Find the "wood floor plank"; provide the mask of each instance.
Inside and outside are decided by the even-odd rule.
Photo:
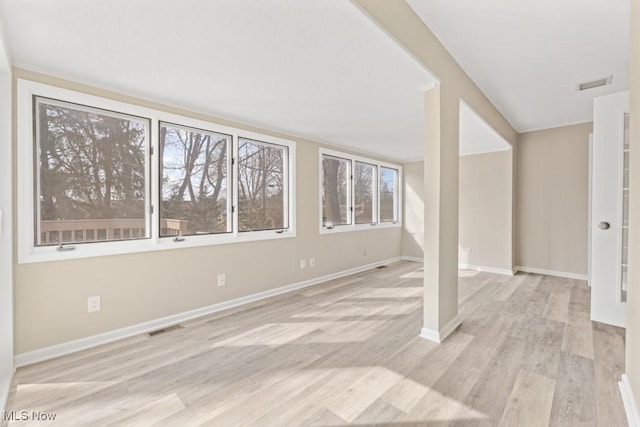
[[[506,427],[518,426],[537,427],[535,426],[543,427],[549,424],[555,386],[555,380],[530,372],[522,370],[519,374],[510,396],[499,425]]]
[[[418,404],[423,397],[436,382],[451,365],[471,341],[473,337],[459,332],[455,332],[443,343],[436,348],[417,359],[413,367],[405,374],[403,378],[394,385],[382,395],[383,399],[401,410],[408,413]]]
[[[616,379],[621,377],[625,371],[624,366],[625,349],[624,334],[624,329],[609,325],[593,322],[593,343],[594,355],[595,393],[597,408],[597,420],[599,426],[626,426],[627,422],[624,412],[624,408],[620,398],[620,392]]]
[[[500,345],[476,382],[464,402],[467,406],[462,414],[457,414],[456,418],[466,419],[465,415],[471,410],[485,414],[492,420],[490,424],[501,418],[521,369],[521,364],[526,345],[525,340],[507,335],[505,341]],[[451,426],[464,426],[465,422],[453,422]],[[495,374],[500,371],[500,375]]]
[[[331,402],[326,407],[345,420],[351,422],[361,415],[365,409],[372,405],[382,394],[401,378],[400,375],[384,367],[375,366],[364,376],[350,387],[341,393],[337,394]]]
[[[299,425],[302,426],[342,426],[348,424],[348,423],[330,410],[326,408],[321,408],[316,411],[310,416],[302,421]]]
[[[569,320],[565,328],[562,346],[562,351],[581,356],[586,358],[593,359],[594,357],[592,326],[590,318],[590,313],[571,309],[569,311]]]
[[[553,289],[548,300],[543,317],[550,320],[554,320],[559,322],[568,323],[568,313],[571,294],[571,285],[568,284],[568,279],[562,279],[561,283],[557,284]]]
[[[523,369],[546,376],[553,379],[557,378],[561,357],[563,337],[565,328],[565,324],[557,321],[540,318],[532,321],[532,329],[527,339],[527,343],[522,363]]]
[[[377,399],[358,416],[352,423],[356,425],[379,426],[384,426],[392,424],[406,415],[407,414],[382,399]]]
[[[561,355],[559,371],[557,376],[549,426],[592,426],[597,424],[595,395],[593,386],[585,388],[585,384],[595,385],[594,376],[594,362],[590,359],[568,353],[562,352]]]
[[[585,281],[578,281],[575,285],[571,290],[569,304],[569,309],[573,311],[577,311],[581,312],[590,313],[590,290]]]
[[[141,407],[127,416],[110,423],[102,424],[106,427],[127,426],[135,427],[150,426],[158,422],[163,422],[166,418],[179,411],[185,409],[184,404],[175,393],[173,393]]]
[[[517,274],[510,280],[506,282],[494,292],[491,296],[492,299],[498,301],[507,301],[512,294],[518,289],[523,281],[527,278],[527,274]]]

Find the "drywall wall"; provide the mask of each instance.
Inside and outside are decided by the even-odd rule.
[[[461,156],[459,166],[459,217],[458,254],[459,264],[463,265],[500,270],[511,271],[513,267],[512,254],[513,231],[512,222],[512,180],[513,150]],[[412,162],[404,165],[404,214],[402,244],[402,255],[411,258],[422,258],[424,245],[424,201],[424,162]],[[465,253],[464,248],[471,248],[470,257]]]
[[[517,211],[517,266],[580,275],[587,275],[588,239],[588,154],[589,135],[592,131],[592,123],[581,124],[525,133],[519,136],[516,166],[517,197],[516,201]]]
[[[635,398],[635,409],[640,411],[640,0],[631,0],[631,62],[630,77],[631,107],[630,114],[631,122],[630,135],[631,139],[630,162],[630,218],[629,259],[628,324],[626,332],[626,370],[632,394],[631,399]],[[640,423],[640,418],[635,421]]]
[[[4,46],[2,36],[2,30],[0,26],[0,209],[1,213],[0,222],[0,414],[4,409],[13,373],[13,265],[12,256],[13,252],[12,231],[12,163],[11,88],[12,82],[10,65]]]
[[[459,264],[463,265],[502,270],[509,272],[513,269],[512,254],[512,175],[513,151],[509,150],[471,155],[461,156],[459,168],[460,177],[459,188]]]
[[[404,205],[403,212],[402,255],[405,257],[418,259],[422,260],[424,253],[424,204],[423,200],[424,194],[424,161],[403,164],[404,189],[403,200]]]
[[[247,129],[296,140],[297,168],[297,238],[181,249],[55,262],[15,265],[15,309],[16,353],[22,353],[225,301],[399,256],[401,251],[401,227],[323,235],[319,235],[319,144],[255,129]],[[241,128],[248,127],[89,87],[14,68],[14,78],[25,78],[123,101]],[[102,297],[102,312],[87,314],[87,297],[95,295]],[[299,269],[299,259],[313,257],[317,260],[314,268]],[[226,287],[216,287],[218,273],[226,273]]]
[[[450,328],[457,321],[458,211],[458,158],[459,136],[459,108],[461,99],[511,145],[516,144],[516,131],[483,94],[429,29],[404,1],[372,0],[353,0],[357,5],[376,22],[409,53],[440,79],[440,83],[425,93],[425,151],[424,206],[425,218],[424,235],[425,271],[424,280],[425,290],[424,327],[432,331]],[[432,307],[437,307],[438,314],[434,317],[430,311]]]

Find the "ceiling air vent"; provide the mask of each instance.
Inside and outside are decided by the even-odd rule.
[[[576,86],[578,91],[582,91],[599,87],[605,86],[610,84],[612,80],[612,75],[609,75],[609,76],[599,79],[587,82],[580,83]]]

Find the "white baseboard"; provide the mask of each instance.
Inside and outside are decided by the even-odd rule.
[[[497,268],[480,266],[465,264],[459,264],[458,267],[460,269],[479,271],[497,274],[514,276],[516,270],[503,269]]]
[[[15,355],[14,362],[16,368],[44,361],[104,344],[139,334],[159,329],[189,320],[224,310],[304,288],[371,269],[383,265],[403,260],[401,256],[389,259],[310,279],[300,282],[253,294],[189,311],[99,334]]]
[[[638,407],[636,403],[635,397],[627,374],[623,374],[619,383],[618,382],[619,386],[628,422],[630,427],[640,427],[640,412]]]
[[[422,263],[424,260],[423,258],[419,257],[406,256],[402,256],[401,258],[406,261]]]
[[[443,327],[438,331],[428,328],[422,328],[420,336],[431,341],[439,343],[443,342],[462,322],[462,320],[459,315],[457,315]]]
[[[534,268],[529,267],[517,266],[514,271],[519,271],[527,273],[539,274],[573,279],[584,280],[588,280],[588,276],[586,274],[582,274],[566,272]]]

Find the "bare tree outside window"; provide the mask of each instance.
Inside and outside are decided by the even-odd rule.
[[[356,224],[372,223],[376,222],[374,204],[374,198],[376,182],[377,170],[376,166],[367,163],[355,162],[354,173],[354,204],[355,220]]]
[[[232,140],[232,136],[163,123],[160,127],[161,179],[160,237],[184,235],[223,233],[231,231],[230,195],[228,182],[229,154]]]
[[[148,183],[146,177],[146,147],[148,135],[149,120],[43,98],[36,98],[36,161],[38,173],[36,178],[37,200],[35,246],[53,245],[59,243],[124,239],[122,229],[130,230],[127,238],[145,238],[148,234],[146,204]]]
[[[323,211],[322,226],[346,225],[351,223],[350,205],[348,188],[349,184],[349,161],[344,159],[324,155],[322,161],[322,205]]]
[[[288,158],[288,147],[243,138],[239,138],[238,153],[238,210],[239,232],[289,228],[286,216],[288,208],[285,193],[286,180],[285,175]]]
[[[398,170],[390,168],[381,167],[380,178],[380,222],[383,223],[394,222],[398,221],[397,205],[398,177]]]

